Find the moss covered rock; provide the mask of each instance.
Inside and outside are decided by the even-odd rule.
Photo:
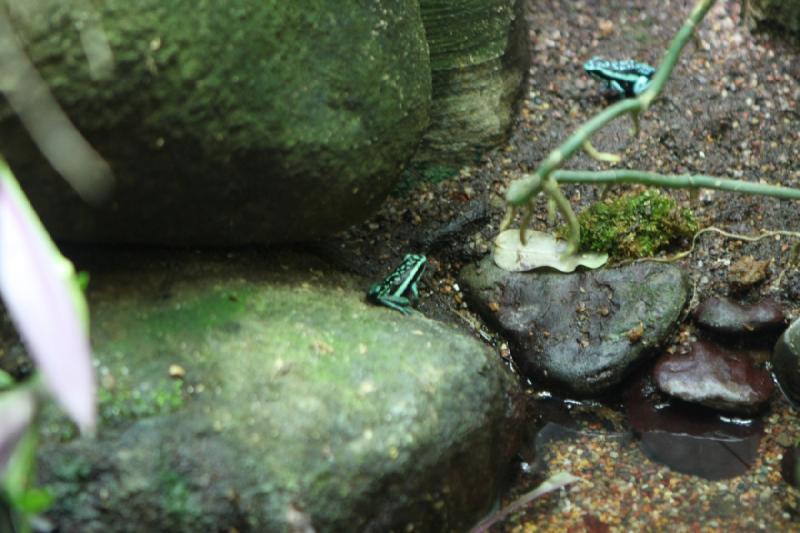
[[[678,207],[673,198],[655,191],[647,191],[643,193],[626,195],[616,199],[595,203],[578,215],[581,231],[580,248],[584,250],[607,253],[614,258],[627,258],[648,257],[674,243],[690,237],[699,229],[690,210]]]
[[[430,50],[433,89],[432,120],[417,159],[437,163],[470,161],[478,154],[504,140],[511,124],[513,103],[521,93],[524,77],[529,67],[528,34],[524,18],[525,1],[521,0],[419,0]]]
[[[471,337],[416,313],[409,316],[364,302],[364,282],[328,271],[325,265],[303,256],[187,256],[180,258],[130,256],[114,257],[114,268],[91,267],[92,337],[102,390],[100,439],[67,440],[58,421],[50,421],[40,459],[41,478],[57,498],[49,518],[64,531],[298,531],[303,523],[318,531],[463,530],[490,508],[515,447],[520,407],[517,382],[493,352]]]
[[[793,32],[800,38],[800,0],[750,0],[749,5],[749,15],[757,22],[780,27]]]
[[[9,109],[0,102],[0,147],[49,230],[58,238],[79,241],[208,244],[258,243],[309,239],[361,220],[380,203],[415,150],[428,123],[431,88],[428,50],[417,0],[331,1],[237,0],[226,2],[175,0],[109,0],[93,4],[97,11],[86,12],[87,3],[47,0],[13,22],[26,49],[55,96],[79,129],[111,164],[118,182],[112,200],[96,210],[83,204],[43,160]],[[78,27],[97,17],[114,53],[114,75],[100,80],[92,78]]]

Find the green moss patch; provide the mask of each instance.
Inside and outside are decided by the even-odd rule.
[[[406,195],[412,190],[422,183],[436,184],[451,178],[459,173],[459,169],[443,165],[429,165],[425,163],[416,163],[409,166],[402,174],[401,180],[397,183],[391,192],[392,196],[401,197]]]
[[[105,422],[111,422],[146,417],[169,413],[177,410],[184,405],[184,398],[181,380],[177,380],[167,383],[159,383],[155,388],[142,388],[124,389],[113,392],[101,387],[98,392],[101,419]]]
[[[692,212],[688,209],[679,207],[672,198],[657,191],[648,191],[643,193],[626,195],[619,198],[596,203],[578,215],[581,231],[580,248],[583,250],[608,253],[612,258],[635,258],[652,256],[672,244],[692,236],[699,228]]]

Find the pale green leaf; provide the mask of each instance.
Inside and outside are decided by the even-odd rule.
[[[494,240],[493,258],[496,265],[504,270],[516,272],[528,271],[543,267],[549,267],[564,272],[573,272],[579,265],[591,269],[595,269],[604,265],[608,259],[608,254],[592,253],[586,253],[570,255],[566,255],[567,243],[557,239],[549,234],[531,230],[526,231],[526,244],[521,243],[519,229],[511,229],[500,233]]]

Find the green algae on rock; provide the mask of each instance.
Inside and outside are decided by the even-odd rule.
[[[625,195],[619,198],[595,203],[578,215],[581,234],[580,249],[597,252],[604,252],[617,259],[647,257],[651,256],[670,245],[683,239],[691,238],[698,228],[697,224],[691,211],[677,206],[676,202],[669,196],[655,191],[647,191],[642,193]]]
[[[170,257],[126,254],[114,268],[90,268],[93,278],[89,293],[93,319],[93,343],[104,393],[100,410],[105,413],[98,441],[47,439],[40,455],[40,475],[57,498],[50,518],[65,531],[197,531],[236,528],[242,531],[289,531],[296,520],[307,520],[317,530],[386,530],[413,525],[416,530],[456,530],[466,528],[490,508],[513,453],[522,405],[516,378],[507,371],[496,354],[471,337],[416,313],[408,317],[364,302],[363,292],[368,283],[327,270],[324,263],[305,255],[175,254]],[[174,390],[168,366],[175,364],[184,368],[180,402],[152,410],[109,412],[139,391]],[[71,466],[78,457],[83,459],[79,476]]]
[[[47,227],[56,238],[79,242],[121,242],[216,245],[304,240],[329,233],[363,219],[377,208],[414,152],[429,121],[431,82],[427,43],[417,0],[328,1],[242,0],[223,2],[107,0],[88,11],[84,3],[45,0],[13,21],[20,38],[54,96],[87,139],[111,165],[117,179],[112,199],[98,209],[85,205],[49,167],[5,102],[0,103],[0,147]],[[76,25],[88,18],[100,23],[114,53],[114,73],[104,79],[93,79]]]

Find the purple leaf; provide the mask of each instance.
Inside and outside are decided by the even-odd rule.
[[[4,474],[7,464],[15,449],[16,445],[33,419],[36,405],[35,395],[29,387],[20,387],[0,394],[0,442],[0,478]]]
[[[78,286],[71,263],[60,254],[25,197],[5,162],[0,158],[0,295],[31,356],[43,375],[45,383],[57,401],[83,431],[92,431],[96,422],[95,394],[96,390],[95,374],[92,368],[88,335],[88,314],[85,300]]]

